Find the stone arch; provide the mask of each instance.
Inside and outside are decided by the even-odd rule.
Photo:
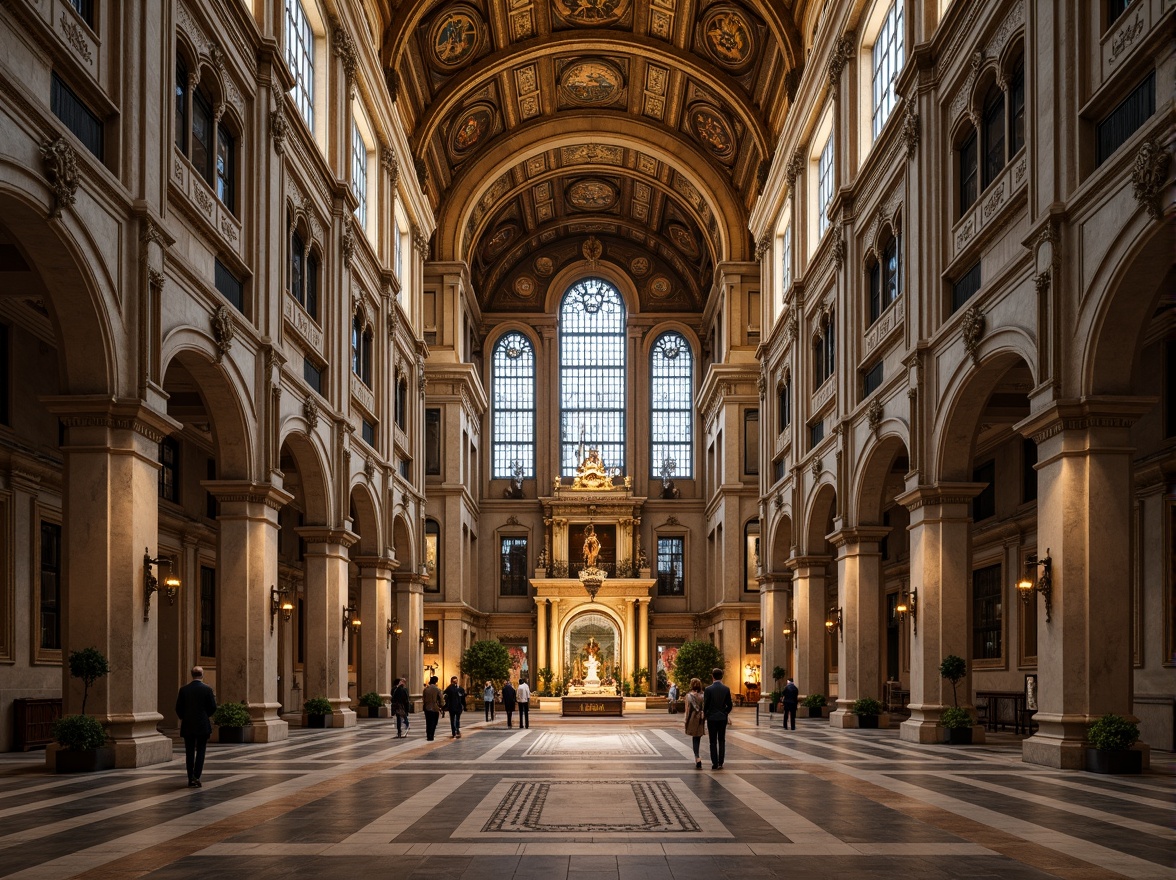
[[[769,564],[765,570],[773,572],[783,572],[787,570],[787,562],[793,555],[792,551],[794,540],[792,518],[786,514],[781,514],[773,517],[769,542],[766,548],[767,552],[761,555],[761,559],[766,559]],[[761,534],[761,541],[765,538]]]
[[[363,481],[362,473],[351,486],[349,501],[349,511],[352,522],[351,530],[359,536],[358,542],[353,546],[352,555],[371,556],[382,555],[382,526],[380,520],[379,506],[375,497],[369,487]]]
[[[883,434],[875,441],[868,444],[859,460],[860,465],[853,479],[852,495],[856,525],[878,525],[882,523],[882,513],[887,497],[899,493],[886,490],[895,488],[891,476],[895,462],[901,458],[909,459],[908,443],[904,433],[894,430]]]
[[[546,314],[558,315],[561,304],[565,296],[572,287],[581,281],[594,277],[600,278],[616,288],[623,301],[627,318],[639,313],[640,309],[640,299],[636,287],[628,273],[623,269],[607,261],[591,264],[584,259],[566,266],[553,277],[548,285],[544,308]]]
[[[421,555],[413,539],[413,530],[405,512],[399,511],[392,518],[391,525],[393,553],[398,563],[400,572],[417,572],[419,568],[418,560]]]
[[[165,337],[161,371],[165,390],[169,384],[169,375],[175,376],[173,369],[183,369],[194,381],[212,426],[212,433],[216,451],[218,479],[244,480],[251,478],[256,451],[255,446],[256,431],[252,430],[248,413],[253,408],[249,401],[248,386],[231,360],[218,364],[209,350],[210,343],[194,330],[188,328]],[[169,399],[169,415],[172,415],[172,403]],[[180,413],[172,416],[183,422]]]
[[[62,393],[120,396],[119,377],[126,367],[119,364],[113,341],[121,308],[114,293],[117,284],[105,270],[106,258],[94,239],[94,231],[80,222],[71,209],[65,209],[58,223],[45,220],[53,198],[42,179],[32,177],[27,170],[4,161],[3,171],[10,184],[0,186],[0,238],[8,238],[29,268],[31,305],[48,313],[58,342],[58,361],[62,369]],[[38,202],[34,193],[43,194],[44,202]]]
[[[300,431],[290,431],[283,435],[279,446],[281,459],[285,459],[287,454],[296,466],[297,476],[295,485],[290,486],[290,474],[286,475],[285,487],[302,505],[307,525],[331,525],[334,521],[331,488],[327,463],[328,457],[320,445],[318,439]]]
[[[806,515],[804,524],[805,544],[801,551],[806,555],[815,555],[825,552],[828,545],[826,536],[829,532],[829,520],[837,514],[838,503],[836,490],[832,482],[827,480],[818,483],[812,492],[811,499]]]

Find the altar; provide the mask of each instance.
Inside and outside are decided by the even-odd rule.
[[[562,716],[623,717],[623,697],[615,696],[565,696],[562,700]]]

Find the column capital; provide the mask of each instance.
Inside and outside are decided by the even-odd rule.
[[[296,533],[308,543],[335,544],[345,549],[349,548],[359,541],[359,535],[347,529],[341,529],[322,526],[307,526],[294,529]]]
[[[810,555],[806,556],[795,556],[789,559],[786,564],[791,568],[794,573],[794,577],[800,576],[801,569],[818,568],[823,568],[833,560],[833,556],[819,555]]]
[[[271,484],[259,483],[251,481],[205,480],[199,483],[221,503],[240,502],[263,504],[275,510],[280,510],[295,497],[291,494]]]
[[[1114,397],[1106,396],[1052,401],[1042,409],[1013,426],[1014,430],[1040,444],[1054,436],[1063,432],[1082,431],[1099,428],[1130,428],[1157,403],[1158,397]]]
[[[142,400],[130,398],[115,398],[97,395],[66,395],[41,398],[48,411],[60,417],[62,424],[67,428],[95,428],[101,430],[131,430],[156,443],[161,442],[164,437],[181,430],[183,424],[164,413],[153,409]],[[67,442],[66,448],[75,444]]]
[[[352,561],[362,569],[366,569],[390,574],[398,569],[398,563],[393,559],[389,557],[377,556],[353,556]]]
[[[839,549],[849,546],[854,546],[864,544],[872,544],[876,545],[892,531],[892,527],[882,526],[859,526],[857,527],[841,529],[826,536],[831,543]]]
[[[967,504],[989,485],[985,483],[941,482],[939,483],[922,485],[896,496],[895,501],[911,511],[924,507],[936,505]]]

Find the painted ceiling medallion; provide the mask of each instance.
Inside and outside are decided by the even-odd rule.
[[[653,278],[650,283],[649,288],[651,295],[655,298],[662,299],[668,297],[672,291],[672,286],[667,276],[659,275]]]
[[[630,268],[633,274],[641,278],[648,273],[651,267],[650,260],[645,257],[635,257],[630,264]]]
[[[554,261],[549,257],[543,256],[535,259],[534,266],[536,273],[542,276],[547,277],[552,275],[554,271]]]
[[[529,299],[534,295],[536,287],[535,280],[529,276],[524,275],[517,278],[514,284],[515,293],[522,298]]]
[[[585,179],[572,184],[567,191],[567,198],[570,204],[579,209],[600,211],[609,209],[615,204],[617,196],[615,188],[606,181],[594,179]]]
[[[592,106],[610,103],[619,97],[624,85],[623,76],[615,66],[606,61],[598,59],[589,59],[573,63],[565,68],[560,78],[560,85],[568,99],[579,106]]]
[[[468,6],[456,5],[443,12],[436,20],[430,30],[429,43],[433,62],[443,69],[452,70],[465,64],[473,58],[481,46],[484,30],[481,18],[477,11]]]
[[[720,111],[710,105],[696,104],[689,109],[689,121],[694,134],[716,157],[723,161],[728,161],[734,157],[736,148],[735,139],[729,123]]]
[[[486,139],[492,128],[494,116],[494,109],[491,104],[479,103],[463,111],[456,117],[456,121],[450,133],[449,146],[452,153],[462,155],[473,149]]]
[[[600,241],[591,235],[582,245],[581,252],[584,257],[590,264],[594,264],[599,260],[602,255],[603,249]]]
[[[703,41],[707,52],[719,64],[729,69],[740,69],[749,63],[754,56],[755,45],[751,30],[744,15],[733,7],[721,6],[713,8],[707,13],[702,24]]]
[[[599,27],[614,24],[627,14],[631,5],[631,0],[553,0],[552,5],[557,16],[567,23],[584,27]]]
[[[699,247],[697,242],[685,226],[678,224],[671,224],[668,229],[669,238],[688,256],[692,258],[697,258],[700,252]]]
[[[485,245],[485,253],[488,258],[493,259],[516,237],[518,229],[515,223],[502,223],[494,232]]]

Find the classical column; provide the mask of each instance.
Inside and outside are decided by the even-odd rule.
[[[92,686],[86,709],[106,725],[120,769],[171,761],[173,743],[157,731],[162,708],[173,714],[175,706],[158,707],[158,623],[163,592],[147,596],[144,577],[144,550],[153,557],[157,555],[158,511],[158,446],[164,435],[179,428],[178,423],[135,400],[80,397],[59,397],[47,404],[65,427],[65,484],[63,490],[63,588],[62,654],[94,646],[106,656],[113,672]],[[63,710],[68,714],[81,711],[82,686],[62,663]],[[46,756],[52,767],[54,748]],[[153,570],[162,579],[160,567]]]
[[[305,556],[305,630],[304,699],[324,697],[332,703],[331,727],[347,727],[356,725],[356,713],[349,708],[347,644],[343,630],[343,610],[348,600],[348,548],[358,540],[358,536],[348,530],[319,527],[304,527],[296,530],[307,544]]]
[[[278,693],[278,633],[272,612],[271,589],[278,584],[278,511],[294,497],[274,486],[243,481],[206,481],[202,484],[218,501],[217,596],[218,632],[217,699],[245,702],[251,717],[249,732],[255,742],[273,742],[288,738],[288,723],[277,716],[280,705]]]
[[[547,666],[548,646],[547,599],[543,597],[536,597],[535,601],[537,609],[537,633],[536,648],[537,654],[534,668],[538,670]]]
[[[911,511],[910,536],[910,590],[917,595],[917,635],[912,627],[910,667],[910,718],[901,724],[900,735],[904,741],[929,743],[942,741],[943,737],[938,721],[942,709],[952,704],[953,690],[950,683],[941,678],[938,667],[943,657],[954,654],[969,660],[969,604],[971,569],[970,532],[970,503],[984,485],[969,483],[939,483],[918,487],[899,496],[895,499]],[[970,671],[958,687],[965,707],[970,705],[971,679]],[[973,730],[974,742],[983,740],[983,729],[978,727]]]
[[[391,579],[394,563],[390,558],[358,556],[352,560],[360,569],[360,591],[359,614],[362,622],[358,656],[360,673],[357,688],[358,694],[376,692],[387,698],[391,692],[391,648],[388,635],[388,625],[396,615],[391,603]]]
[[[551,629],[549,648],[550,665],[553,672],[553,679],[563,679],[563,672],[562,644],[560,637],[561,622],[560,617],[560,599],[552,598],[550,607]]]
[[[649,599],[638,599],[638,645],[639,657],[635,668],[649,668],[649,646],[648,642],[649,630],[648,619]],[[652,674],[649,681],[652,685]]]
[[[632,674],[636,667],[635,663],[637,639],[636,612],[636,601],[632,602],[625,600],[625,633],[623,641],[622,660],[622,681],[631,681]]]
[[[1023,742],[1023,761],[1073,770],[1084,766],[1085,731],[1090,722],[1108,712],[1133,718],[1133,672],[1131,603],[1133,472],[1129,428],[1155,401],[1136,398],[1105,398],[1055,403],[1016,426],[1038,443],[1038,559],[1050,558],[1048,598],[1034,593],[1029,600],[1038,603],[1038,732]],[[1146,767],[1149,750],[1142,745]]]
[[[395,654],[392,675],[406,678],[409,691],[414,700],[419,699],[424,687],[424,647],[421,642],[420,633],[424,625],[423,583],[420,574],[396,571],[391,576],[393,591],[394,617],[398,619],[403,632],[399,641],[394,640]]]
[[[760,579],[761,611],[761,627],[763,631],[761,680],[765,683],[772,681],[772,690],[776,689],[776,683],[771,678],[771,670],[779,665],[790,675],[795,675],[793,652],[795,641],[795,632],[786,637],[783,631],[790,623],[790,609],[792,594],[792,579],[789,573],[768,573]],[[765,687],[760,692],[765,694],[769,689]]]
[[[838,604],[842,609],[842,627],[838,637],[843,640],[839,660],[839,685],[835,711],[829,716],[833,727],[856,727],[856,716],[849,711],[855,699],[865,697],[882,700],[881,647],[881,623],[884,598],[882,591],[880,540],[890,532],[889,527],[858,527],[837,532],[829,538],[838,551]]]
[[[795,638],[796,664],[795,680],[801,695],[826,694],[828,690],[825,644],[826,634],[825,625],[827,606],[825,593],[826,569],[829,558],[824,556],[793,557],[790,563],[794,570],[792,581],[795,613],[799,630]]]

